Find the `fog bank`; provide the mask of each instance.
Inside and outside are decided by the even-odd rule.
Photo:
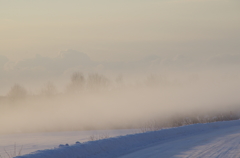
[[[77,84],[70,89],[69,88],[71,84],[74,84],[74,74],[70,83],[65,87],[65,92],[57,93],[43,93],[36,95],[27,95],[23,98],[13,100],[9,95],[4,99],[1,100],[0,122],[1,126],[0,133],[23,132],[34,132],[51,131],[74,130],[106,129],[115,128],[139,128],[145,123],[152,120],[160,122],[165,122],[169,119],[181,115],[190,117],[204,115],[207,117],[213,117],[217,113],[238,113],[240,109],[240,98],[239,100],[240,87],[239,78],[233,75],[228,76],[218,72],[212,72],[206,71],[195,75],[191,74],[176,73],[171,76],[157,75],[143,76],[137,80],[126,80],[127,77],[113,81],[108,76],[98,75],[98,80],[93,81],[90,76],[81,79],[81,73],[78,79],[82,81],[82,85],[76,88]]]

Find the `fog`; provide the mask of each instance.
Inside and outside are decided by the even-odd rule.
[[[240,100],[239,96],[240,92],[239,74],[235,71],[226,73],[222,69],[218,71],[202,71],[194,74],[189,72],[173,72],[166,74],[153,74],[149,75],[145,74],[134,76],[121,75],[114,77],[96,73],[92,74],[73,73],[66,85],[63,91],[59,92],[53,82],[45,85],[39,93],[27,93],[19,97],[18,95],[24,92],[18,89],[25,89],[20,85],[16,85],[8,92],[6,96],[1,98],[1,107],[0,115],[1,133],[30,132],[44,132],[57,131],[80,130],[108,129],[129,128],[140,128],[145,124],[153,120],[163,124],[168,122],[172,119],[181,116],[187,117],[198,116],[213,117],[217,114],[240,114]],[[19,93],[12,93],[17,90]]]
[[[0,1],[0,122],[0,133],[31,132],[127,128],[141,128],[153,122],[157,123],[157,127],[170,127],[194,123],[236,119],[240,118],[239,106],[240,76],[240,17],[239,0],[147,0],[115,1],[57,0],[49,1],[35,0],[15,1]]]

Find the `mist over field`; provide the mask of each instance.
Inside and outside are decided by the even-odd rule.
[[[31,132],[54,131],[77,130],[109,129],[120,128],[140,128],[149,122],[156,121],[160,124],[166,125],[173,119],[181,119],[181,116],[189,118],[196,117],[212,118],[219,114],[240,115],[240,101],[239,97],[240,89],[239,76],[236,72],[227,74],[223,72],[210,70],[212,71],[202,71],[198,73],[183,72],[181,73],[176,71],[165,75],[157,74],[152,74],[148,75],[144,74],[131,77],[119,75],[112,79],[106,75],[95,73],[85,74],[76,72],[71,75],[62,92],[57,91],[58,87],[54,85],[54,81],[47,84],[40,88],[39,93],[27,92],[27,89],[21,85],[13,85],[5,97],[1,98],[1,109],[0,113],[1,127],[0,133],[17,132]]]
[[[120,128],[140,128],[151,121],[162,127],[169,127],[194,123],[236,119],[240,118],[240,45],[240,9],[240,3],[236,0],[169,0],[113,1],[81,1],[71,0],[33,1],[26,0],[22,1],[10,1],[0,2],[0,133],[82,130]]]

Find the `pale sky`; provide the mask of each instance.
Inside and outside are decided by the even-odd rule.
[[[229,73],[240,76],[240,0],[110,0],[6,0],[0,0],[0,84],[1,88],[0,92],[5,93],[15,82],[30,87],[36,84],[43,84],[49,81],[57,82],[62,80],[66,83],[73,72],[83,72],[86,76],[88,73],[97,72],[103,74],[144,74],[146,76],[151,73],[156,73],[161,74],[168,73],[177,74],[178,71],[185,72],[194,73],[198,74],[202,71],[211,71],[211,74],[220,71],[224,75]],[[66,84],[58,83],[63,86]]]
[[[112,1],[108,0],[94,0],[90,1],[84,0],[0,0],[0,55],[5,56],[11,60],[20,60],[35,57],[36,54],[49,57],[56,57],[60,51],[71,49],[86,53],[92,59],[98,61],[113,61],[138,60],[148,55],[153,54],[160,56],[168,56],[180,54],[197,56],[240,53],[240,4],[239,0],[116,0]]]

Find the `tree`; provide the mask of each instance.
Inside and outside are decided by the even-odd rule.
[[[17,100],[24,99],[27,95],[27,90],[23,87],[18,84],[16,84],[12,87],[11,88],[7,95],[10,99],[14,101]]]
[[[42,92],[41,93],[45,96],[49,97],[53,96],[57,94],[57,89],[55,85],[51,82],[48,82],[42,90]]]
[[[81,90],[83,90],[83,89],[85,85],[85,79],[83,74],[79,72],[75,72],[71,77],[71,82],[69,86],[67,88],[68,91],[73,92],[77,92]]]
[[[105,88],[109,85],[109,81],[105,76],[97,74],[98,73],[92,73],[94,74],[90,74],[88,77],[88,87],[92,90],[98,90],[102,88]]]

